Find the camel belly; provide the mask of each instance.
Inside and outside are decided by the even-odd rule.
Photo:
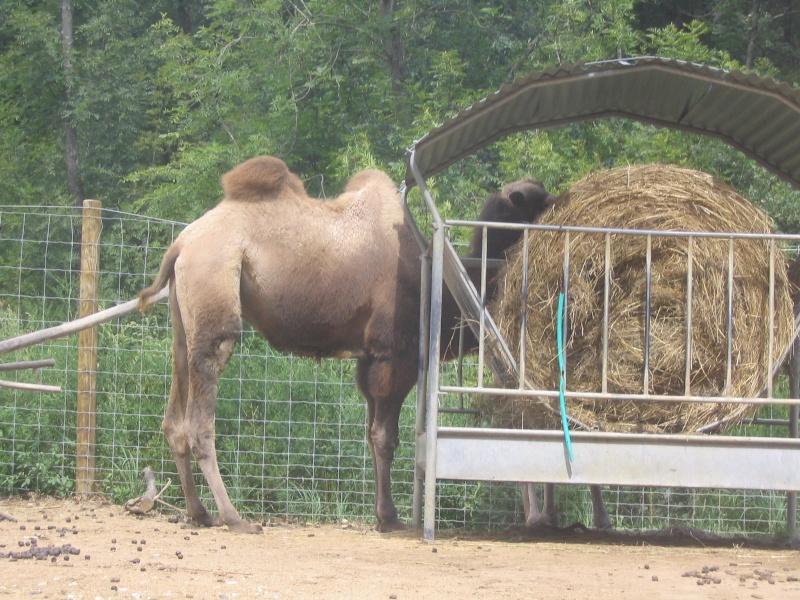
[[[266,294],[256,289],[243,277],[241,290],[242,316],[255,329],[277,350],[315,358],[356,358],[363,355],[365,332],[371,313],[365,306],[336,306],[335,295],[327,296],[323,302],[323,296],[312,294],[296,294],[280,291]]]

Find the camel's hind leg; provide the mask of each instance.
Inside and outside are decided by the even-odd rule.
[[[547,525],[558,526],[558,514],[555,507],[554,490],[553,484],[548,483],[544,484],[544,502],[543,511],[539,511],[536,495],[536,483],[531,482],[521,483],[524,511],[526,519],[526,526],[530,527],[534,527],[542,525]]]
[[[233,351],[235,340],[239,334],[239,323],[237,322],[235,331],[218,332],[218,336],[204,336],[210,331],[206,330],[196,337],[201,338],[189,346],[189,400],[185,417],[185,426],[191,449],[215,499],[221,521],[233,531],[245,533],[261,533],[261,526],[243,521],[231,502],[220,473],[215,446],[215,410],[219,376],[226,365]]]
[[[249,533],[261,532],[261,526],[242,520],[229,498],[219,470],[215,444],[215,410],[220,373],[225,369],[241,329],[238,273],[235,281],[226,281],[221,276],[227,271],[205,264],[217,276],[212,285],[202,272],[199,280],[192,280],[193,273],[190,268],[178,275],[176,289],[186,340],[187,399],[180,430],[177,460],[184,460],[183,469],[187,471],[186,460],[181,455],[185,450],[184,444],[188,445],[206,479],[219,511],[219,520],[233,531]],[[202,525],[215,525],[217,521],[208,519],[198,500],[192,499]],[[191,483],[187,482],[187,495],[197,496]]]
[[[170,307],[173,332],[173,373],[170,394],[162,426],[175,461],[189,514],[193,520],[204,526],[221,525],[220,521],[211,516],[201,502],[194,482],[191,465],[191,449],[185,433],[184,423],[188,400],[188,368],[187,347],[185,333],[173,287],[170,298]]]
[[[601,489],[599,485],[592,485],[590,488],[593,510],[593,526],[598,529],[607,530],[613,528],[613,524],[603,501]]]

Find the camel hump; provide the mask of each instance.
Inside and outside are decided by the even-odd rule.
[[[302,182],[288,168],[284,160],[271,156],[259,156],[246,161],[224,174],[221,179],[222,186],[226,199],[235,200],[259,200],[273,196],[287,185],[295,189],[298,183],[302,189]]]
[[[396,189],[394,182],[385,172],[377,169],[368,169],[359,172],[352,176],[345,187],[345,192],[355,192],[369,186],[376,186],[391,189]]]

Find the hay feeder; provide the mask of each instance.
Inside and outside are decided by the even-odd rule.
[[[794,324],[786,257],[774,241],[734,234],[772,232],[767,216],[726,184],[706,174],[670,165],[657,164],[600,171],[585,177],[560,197],[555,210],[542,221],[543,225],[600,228],[605,231],[530,231],[526,259],[519,243],[500,277],[500,291],[491,311],[510,348],[526,348],[525,377],[534,389],[558,390],[560,374],[557,357],[556,330],[559,293],[566,292],[566,392],[603,394],[603,398],[572,396],[567,398],[567,414],[589,429],[618,432],[687,433],[728,428],[755,414],[757,408],[750,403],[669,401],[669,397],[730,399],[757,397],[793,336]],[[499,426],[517,428],[559,428],[558,398],[486,397],[480,403]],[[527,302],[521,311],[523,264],[527,264]],[[528,323],[522,336],[522,314]],[[635,235],[621,230],[639,230]]]

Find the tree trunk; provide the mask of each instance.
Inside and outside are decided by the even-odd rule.
[[[193,32],[190,5],[191,4],[189,0],[180,0],[177,4],[177,19],[184,34],[188,35],[192,35]]]
[[[386,37],[384,41],[386,56],[392,79],[392,86],[395,91],[401,91],[402,83],[408,78],[408,72],[405,60],[404,45],[402,36],[396,24],[391,22],[395,4],[395,0],[380,0],[380,9],[381,15],[388,23],[388,27]]]
[[[755,59],[756,49],[756,41],[758,36],[760,0],[752,0],[750,19],[750,34],[747,49],[745,63],[746,69],[752,69],[752,66]]]
[[[81,205],[85,196],[80,171],[77,127],[72,107],[73,94],[74,72],[72,60],[73,32],[73,0],[61,0],[62,28],[62,50],[66,84],[64,93],[66,102],[66,108],[64,120],[65,134],[65,150],[68,185],[68,190],[73,197],[77,206]]]

